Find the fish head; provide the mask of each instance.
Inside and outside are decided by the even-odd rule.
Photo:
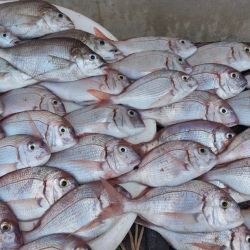
[[[217,188],[212,190],[211,190],[206,194],[205,203],[203,210],[204,215],[209,225],[217,231],[220,231],[230,229],[241,225],[244,221],[240,211],[240,207],[238,205],[228,194],[221,190]]]
[[[43,17],[42,17],[45,22],[52,32],[56,32],[70,29],[74,29],[75,27],[71,19],[65,14],[59,11],[58,9],[54,8],[50,8],[46,11],[44,12]]]
[[[184,58],[187,58],[194,54],[197,50],[197,48],[191,41],[183,39],[177,39],[173,42],[172,51],[172,52]]]
[[[249,250],[250,248],[250,231],[247,227],[243,225],[244,226],[237,227],[231,230],[230,229],[231,233],[232,245],[232,249]]]
[[[20,161],[21,161],[23,165],[29,167],[33,167],[45,164],[49,159],[51,155],[49,148],[45,142],[42,139],[33,137],[31,136],[27,136],[26,139],[21,142],[18,148]]]
[[[230,49],[232,56],[232,58],[230,64],[232,67],[242,72],[243,71],[248,70],[250,66],[250,48],[247,44],[234,42],[236,43],[234,43],[231,44]]]
[[[192,66],[183,58],[179,56],[172,54],[170,55],[169,55],[167,60],[165,61],[169,62],[166,64],[171,65],[171,64],[173,65],[169,67],[169,69],[174,70],[181,71],[189,74],[190,73],[192,72]]]
[[[62,116],[66,114],[66,111],[63,102],[57,96],[51,95],[49,95],[44,98],[43,99],[41,105],[42,109],[47,110],[60,116]]]
[[[191,76],[190,75],[183,72],[175,72],[172,79],[173,79],[174,82],[177,89],[179,89],[179,88],[185,91],[185,90],[187,91],[194,90],[198,87],[198,83],[196,79],[195,79]]]
[[[18,43],[20,42],[19,38],[16,36],[11,32],[2,27],[0,27],[0,47],[5,48],[12,47]]]

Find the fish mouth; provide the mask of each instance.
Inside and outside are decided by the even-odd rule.
[[[141,160],[139,159],[137,159],[129,163],[134,167],[137,166],[140,164]]]

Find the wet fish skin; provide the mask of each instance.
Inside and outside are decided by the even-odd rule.
[[[179,101],[194,91],[198,86],[197,81],[189,75],[183,72],[175,71],[160,70],[149,74],[141,78],[133,83],[122,93],[116,96],[111,96],[110,100],[112,103],[119,104],[127,105],[134,108],[141,109],[146,109],[159,107],[174,103]]]
[[[219,98],[215,95],[204,91],[195,91],[180,101],[163,107],[145,110],[140,110],[140,113],[143,119],[146,118],[155,119],[159,124],[163,126],[167,126],[183,122],[197,120],[206,120],[214,122],[221,123],[229,127],[235,126],[239,123],[238,119],[234,111],[226,101]]]
[[[215,63],[229,66],[239,71],[244,71],[250,69],[250,51],[249,46],[243,43],[233,42],[216,42],[218,43],[213,43],[202,46],[198,48],[195,54],[188,58],[188,61],[192,66],[207,63]]]
[[[44,35],[55,32],[69,29],[74,28],[74,24],[72,22],[69,17],[60,11],[54,6],[44,1],[26,0],[28,1],[20,1],[2,4],[0,12],[0,25],[1,25],[9,29],[12,33],[16,35],[22,39],[29,39],[43,36]]]
[[[223,99],[227,99],[237,95],[245,89],[247,82],[242,74],[236,70],[230,67],[224,65],[216,64],[212,64],[206,63],[208,64],[203,64],[194,66],[192,70],[192,77],[196,79],[199,85],[197,90],[201,90],[208,91],[214,93]]]
[[[8,31],[5,27],[1,26],[0,27],[0,48],[6,48],[11,47],[15,45],[20,42],[19,38],[12,33],[13,32]]]
[[[60,151],[70,147],[76,144],[77,140],[75,132],[71,124],[64,118],[52,113],[48,111],[25,111],[23,112],[17,113],[9,116],[0,121],[0,125],[4,132],[7,136],[21,134],[32,135],[43,139],[49,148],[52,153]]]
[[[84,107],[78,110],[72,112],[66,115],[65,117],[73,126],[77,136],[81,136],[87,133],[98,133],[110,135],[119,138],[125,138],[139,133],[143,131],[145,127],[140,115],[137,111],[121,105],[108,104],[106,105],[92,105]]]
[[[197,142],[209,148],[213,153],[217,154],[225,149],[227,145],[231,142],[235,135],[235,133],[229,128],[223,125],[218,123],[200,120],[195,121],[189,121],[181,123],[175,124],[171,126],[164,128],[158,132],[153,140],[149,142],[140,144],[139,151],[143,154],[147,153],[154,148],[164,143],[169,141],[182,140],[187,140]]]
[[[50,38],[52,39],[36,40],[32,40],[22,43],[10,48],[0,49],[0,57],[8,62],[20,71],[39,81],[61,81],[61,82],[77,80],[86,77],[106,74],[103,68],[104,62],[99,55],[96,54],[85,45],[77,40],[69,38]]]
[[[97,102],[100,100],[91,93],[95,90],[104,95],[116,95],[120,93],[127,87],[131,84],[127,77],[123,75],[118,72],[112,70],[108,70],[106,75],[91,77],[78,80],[78,81],[62,83],[43,82],[39,84],[45,87],[64,100],[78,102],[76,103],[89,102]]]
[[[164,37],[141,37],[137,38],[132,38],[127,40],[121,41],[113,41],[112,43],[126,56],[127,56],[131,54],[146,51],[151,51],[155,50],[164,51],[168,51],[172,53],[176,54],[184,58],[190,57],[192,55],[196,52],[197,48],[191,41],[183,39]]]
[[[116,70],[127,76],[127,77],[131,79],[136,80],[148,74],[161,69],[173,70],[182,71],[189,74],[192,70],[191,66],[187,62],[186,60],[181,57],[171,53],[162,51],[145,51],[143,52],[135,53],[128,56],[116,62],[108,64],[108,68]]]
[[[96,134],[92,134],[81,137],[76,145],[61,152],[55,153],[46,165],[48,166],[60,168],[72,174],[80,184],[104,179],[114,178],[130,171],[140,163],[140,157],[133,148],[133,147],[124,141],[107,135]]]
[[[62,102],[59,98],[48,90],[40,88],[34,87],[28,87],[26,88],[16,89],[1,95],[0,100],[4,106],[4,111],[1,116],[4,117],[8,116],[12,114],[29,110],[46,110],[61,116],[65,115],[66,111]]]

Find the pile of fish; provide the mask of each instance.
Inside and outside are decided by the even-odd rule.
[[[218,42],[198,47],[187,40],[164,37],[146,37],[129,39],[125,41],[111,41],[98,30],[95,35],[76,29],[70,18],[53,6],[43,1],[28,0],[1,4],[0,9],[0,214],[0,249],[41,250],[50,249],[73,250],[115,250],[129,230],[118,225],[128,215],[132,215],[136,223],[157,231],[177,250],[250,250],[250,210],[246,205],[243,210],[241,203],[250,201],[250,127],[250,89],[250,78],[247,72],[250,68],[250,47],[246,44],[235,42]]]

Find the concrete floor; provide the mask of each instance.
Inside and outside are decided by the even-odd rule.
[[[250,0],[49,0],[49,2],[73,9],[93,19],[101,24],[117,37],[121,39],[125,39],[131,37],[151,35],[156,36],[168,36],[188,38],[197,42],[202,42],[224,40],[250,41],[250,17],[249,13],[250,7]]]

